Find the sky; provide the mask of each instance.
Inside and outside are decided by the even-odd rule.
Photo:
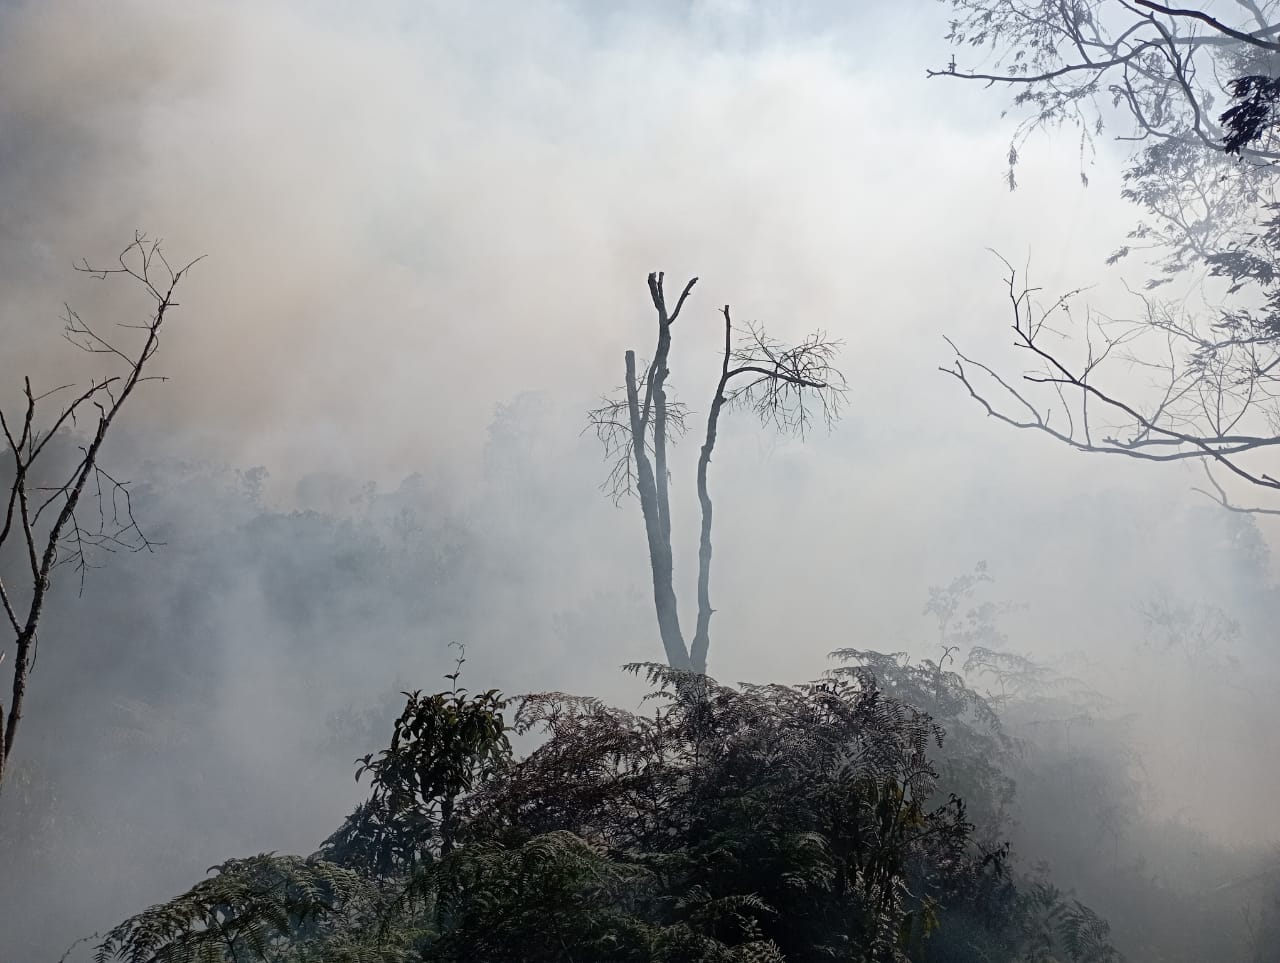
[[[652,317],[644,276],[664,269],[673,283],[700,276],[671,381],[697,412],[715,371],[720,305],[788,340],[818,328],[841,340],[850,401],[839,429],[802,445],[752,431],[712,483],[751,514],[770,512],[776,494],[737,480],[792,464],[825,488],[822,514],[840,516],[839,537],[815,551],[805,541],[834,530],[823,523],[798,528],[802,550],[824,561],[810,577],[844,580],[843,546],[853,539],[875,554],[901,553],[908,572],[937,547],[884,521],[911,512],[921,530],[947,518],[959,494],[997,483],[1120,484],[1130,466],[1097,466],[985,422],[937,367],[950,361],[944,334],[984,357],[1010,361],[1002,266],[989,249],[1029,266],[1046,291],[1118,281],[1098,268],[1133,218],[1115,199],[1119,166],[1098,164],[1089,191],[1079,185],[1077,156],[1048,140],[1029,145],[1017,193],[1002,182],[1009,132],[1000,95],[925,77],[925,68],[946,60],[944,9],[928,4],[805,8],[753,3],[376,5],[124,2],[107,15],[95,3],[18,4],[7,9],[1,43],[0,273],[5,364],[57,385],[86,360],[58,338],[63,301],[97,323],[146,309],[132,291],[71,273],[75,260],[109,261],[137,228],[161,237],[175,262],[205,256],[187,278],[156,369],[171,378],[138,398],[130,426],[163,436],[165,450],[238,466],[266,465],[269,495],[288,505],[300,479],[318,472],[394,485],[416,471],[447,478],[458,493],[475,481],[494,408],[526,392],[544,392],[565,412],[584,410],[621,382],[623,350],[650,351]],[[1128,474],[1182,493],[1184,479]],[[554,440],[576,439],[584,423],[567,419]]]
[[[137,228],[162,238],[175,260],[207,256],[182,287],[183,311],[163,356],[173,383],[138,416],[238,463],[269,463],[281,478],[323,468],[396,478],[437,459],[473,460],[493,405],[529,388],[587,396],[618,381],[622,348],[648,339],[647,271],[703,277],[696,306],[708,335],[720,303],[767,321],[783,336],[819,326],[846,340],[861,420],[894,417],[891,391],[946,357],[938,334],[990,329],[1001,274],[985,247],[1032,253],[1050,283],[1073,261],[1092,279],[1099,248],[1125,221],[1105,183],[1087,193],[1068,175],[1075,158],[1045,150],[1045,172],[1012,197],[1000,186],[1005,139],[995,98],[924,77],[943,19],[914,12],[876,20],[879,43],[858,42],[865,21],[786,16],[784,7],[728,4],[599,5],[386,4],[373,13],[346,4],[125,3],[106,13],[97,3],[18,4],[5,15],[3,180],[4,334],[23,370],[60,372],[73,363],[56,340],[62,300],[93,317],[104,291],[67,270],[78,259],[109,260]],[[915,54],[887,60],[886,46]]]
[[[483,483],[486,445],[497,408],[534,394],[547,406],[528,445],[546,461],[576,520],[511,549],[537,576],[549,610],[615,584],[623,567],[643,596],[643,536],[635,504],[612,509],[596,489],[604,474],[580,413],[621,381],[624,350],[650,351],[654,329],[644,277],[664,269],[669,287],[700,277],[678,336],[672,383],[697,412],[711,391],[721,305],[789,340],[821,328],[842,341],[848,408],[836,429],[801,440],[773,438],[739,417],[726,428],[711,479],[717,502],[717,638],[712,671],[727,679],[808,678],[825,668],[827,651],[855,640],[887,649],[915,645],[925,591],[988,558],[1005,591],[1033,604],[1027,645],[1057,655],[1078,647],[1103,656],[1119,635],[1141,629],[1136,600],[1158,589],[1216,585],[1187,555],[1186,526],[1165,521],[1199,516],[1189,474],[1076,455],[988,421],[939,367],[951,359],[944,335],[996,362],[1013,364],[999,250],[1049,292],[1093,284],[1096,303],[1125,311],[1122,276],[1102,266],[1136,216],[1118,200],[1119,154],[1102,141],[1085,190],[1071,139],[1034,138],[1024,151],[1018,191],[1003,182],[1011,126],[1003,93],[924,76],[947,61],[945,6],[930,2],[796,5],[728,0],[659,3],[319,2],[7,0],[0,17],[0,403],[15,404],[20,372],[47,387],[94,371],[59,335],[64,302],[95,322],[128,321],[147,307],[134,290],[75,274],[73,262],[108,263],[138,229],[161,239],[175,263],[203,256],[185,280],[156,365],[169,381],[147,385],[131,408],[121,461],[168,457],[269,471],[265,499],[277,508],[303,507],[325,477],[374,482],[387,492],[421,472],[445,501],[464,506]],[[553,651],[498,641],[530,617],[519,594],[472,620],[497,684],[619,691],[601,667],[658,655],[656,640],[617,637],[590,670]],[[693,571],[692,443],[676,463],[677,574]],[[425,663],[395,651],[363,668],[366,681],[449,666],[443,637]],[[253,631],[254,607],[227,615],[229,637]],[[224,720],[250,710],[228,690]]]

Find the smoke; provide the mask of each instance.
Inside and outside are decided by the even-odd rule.
[[[144,413],[151,425],[238,463],[269,463],[277,476],[326,470],[396,479],[430,461],[473,460],[493,403],[528,389],[580,396],[618,381],[621,348],[647,341],[646,271],[702,276],[697,319],[714,338],[713,309],[726,302],[790,335],[819,324],[850,340],[849,363],[862,399],[883,397],[884,377],[907,378],[906,364],[867,364],[887,354],[936,353],[940,318],[954,331],[959,278],[999,277],[981,246],[1048,237],[1036,255],[1056,259],[1061,235],[1123,223],[1102,204],[1106,189],[1045,207],[1034,233],[1025,226],[1040,197],[1008,198],[998,180],[1003,133],[941,123],[937,103],[956,99],[954,90],[924,85],[918,64],[860,63],[832,37],[791,31],[771,40],[754,7],[696,5],[682,16],[569,4],[462,9],[442,2],[358,12],[343,5],[196,3],[177,6],[134,1],[107,10],[94,3],[21,4],[5,11],[1,114],[7,132],[1,185],[6,357],[52,380],[69,363],[57,353],[55,317],[64,298],[89,317],[122,310],[67,270],[79,258],[108,261],[136,227],[162,234],[174,259],[208,255],[191,276],[162,361],[173,381]],[[1050,174],[1039,179],[1047,199],[1062,183]],[[987,299],[966,282],[964,298]]]
[[[73,639],[113,597],[125,612],[101,623],[124,635],[140,619],[156,637],[144,670],[126,661],[96,679],[145,699],[164,688],[204,692],[173,752],[93,771],[97,797],[144,807],[183,857],[161,868],[134,840],[87,846],[59,879],[97,926],[194,878],[213,861],[252,849],[306,849],[359,795],[341,766],[318,777],[317,729],[335,706],[365,707],[395,687],[429,687],[450,665],[450,639],[469,641],[473,685],[633,694],[614,667],[656,656],[637,508],[612,509],[595,487],[604,474],[580,413],[621,379],[622,351],[651,347],[646,272],[701,278],[677,336],[674,389],[699,412],[712,385],[721,304],[789,339],[820,327],[843,340],[850,409],[834,434],[775,440],[738,415],[725,427],[712,474],[717,516],[713,672],[726,679],[808,679],[842,644],[933,653],[919,608],[927,590],[988,557],[1002,593],[1030,604],[1011,630],[1019,648],[1104,657],[1144,630],[1138,604],[1160,590],[1222,598],[1238,596],[1239,573],[1196,561],[1206,537],[1184,474],[1094,462],[987,422],[937,366],[949,360],[943,333],[996,358],[1008,351],[997,247],[1019,264],[1030,251],[1035,282],[1052,292],[1100,277],[1102,258],[1132,224],[1104,150],[1085,192],[1073,157],[1030,151],[1016,195],[1000,179],[1008,132],[975,90],[924,80],[924,67],[942,63],[941,20],[897,5],[815,6],[806,15],[769,3],[348,4],[57,0],[0,5],[0,386],[8,401],[22,372],[46,387],[95,370],[57,335],[62,301],[99,322],[128,321],[147,305],[135,292],[72,273],[73,261],[109,262],[137,228],[159,233],[176,262],[207,255],[185,282],[156,367],[172,380],[144,386],[115,456],[153,482],[151,506],[172,544],[156,559],[128,560],[55,625]],[[388,571],[449,573],[451,589],[421,588],[435,608],[391,611],[411,590],[288,579],[283,560],[355,551],[363,530],[377,530],[381,548],[419,538],[442,558],[388,563]],[[42,700],[26,722],[29,758],[80,710],[66,680],[90,678],[71,643],[33,678]],[[692,444],[674,467],[679,576],[693,571]],[[164,639],[200,631],[207,662],[181,668],[200,682],[164,680]],[[216,466],[267,467],[261,500],[233,476],[199,487]],[[141,866],[125,901],[100,892],[108,861]],[[261,517],[277,520],[280,545],[247,535]],[[1262,778],[1233,756],[1224,778]],[[159,789],[138,797],[119,788],[144,778]]]

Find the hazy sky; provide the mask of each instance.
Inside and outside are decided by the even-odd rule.
[[[130,2],[105,7],[91,2],[21,3],[5,9],[0,45],[0,334],[8,346],[0,365],[54,384],[82,360],[57,337],[63,299],[96,321],[125,317],[140,304],[68,270],[75,258],[108,259],[137,227],[162,236],[175,259],[208,255],[189,277],[157,364],[173,379],[139,397],[132,423],[156,430],[170,450],[271,469],[271,495],[288,500],[298,477],[322,471],[393,484],[415,470],[466,482],[475,477],[493,408],[525,391],[546,391],[561,411],[577,411],[620,382],[623,349],[651,350],[652,316],[643,279],[650,269],[702,278],[679,336],[672,381],[696,412],[703,409],[715,366],[720,304],[788,339],[819,327],[844,340],[849,409],[837,433],[802,446],[745,430],[737,450],[724,446],[713,479],[719,497],[747,499],[736,512],[771,512],[780,490],[745,482],[768,464],[788,484],[803,476],[823,494],[798,508],[810,523],[763,530],[762,539],[799,538],[818,585],[845,582],[852,559],[888,552],[911,574],[939,548],[926,532],[956,516],[966,493],[1001,486],[1051,493],[1119,483],[1130,466],[1098,465],[985,422],[937,367],[949,360],[943,334],[998,360],[1011,361],[997,249],[1032,268],[1048,291],[1107,280],[1101,265],[1134,215],[1117,201],[1118,166],[1103,156],[1083,190],[1071,145],[1040,140],[1028,150],[1020,191],[1010,194],[1001,180],[1010,127],[998,119],[1005,95],[924,77],[925,67],[945,62],[945,8],[934,3],[806,6],[802,16],[785,3],[405,3],[401,4]],[[577,442],[582,423],[570,417],[545,442],[552,451]],[[1139,482],[1184,492],[1186,479],[1148,471]],[[595,498],[594,478],[582,478],[583,498]],[[639,538],[635,518],[618,531]]]
[[[1095,280],[1099,261],[1128,222],[1103,168],[1092,191],[1080,189],[1070,148],[1033,157],[1024,190],[1010,196],[1000,182],[1007,129],[996,120],[1002,97],[923,77],[943,54],[944,10],[928,2],[890,16],[788,15],[786,4],[381,4],[200,3],[123,2],[108,9],[92,2],[20,3],[5,10],[0,42],[0,329],[9,345],[3,364],[55,375],[74,362],[56,337],[62,299],[96,320],[102,289],[68,272],[75,258],[108,259],[136,227],[164,237],[174,258],[208,255],[187,283],[162,362],[172,378],[136,415],[239,463],[269,463],[277,476],[322,469],[397,478],[429,461],[473,459],[494,404],[528,388],[588,399],[619,381],[622,348],[648,349],[650,318],[643,278],[650,269],[703,277],[676,385],[696,386],[694,362],[710,362],[717,306],[727,302],[786,336],[818,325],[849,342],[845,365],[854,389],[850,426],[943,415],[938,401],[956,396],[930,369],[947,354],[939,336],[1000,328],[999,266],[984,249],[995,245],[1019,260],[1030,250],[1043,282]]]

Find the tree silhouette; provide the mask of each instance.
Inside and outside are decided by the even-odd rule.
[[[55,569],[70,566],[83,580],[96,552],[139,551],[153,547],[134,518],[128,484],[112,476],[99,461],[108,433],[140,383],[158,379],[145,373],[158,348],[161,329],[176,303],[176,288],[195,261],[175,270],[164,256],[160,243],[139,235],[119,254],[116,267],[96,268],[84,262],[75,269],[100,279],[125,278],[140,286],[154,306],[148,320],[119,326],[140,331],[139,344],[129,347],[98,331],[68,306],[64,318],[66,339],[79,348],[122,367],[121,373],[94,380],[83,390],[64,385],[36,393],[28,377],[23,384],[24,409],[15,419],[0,412],[0,426],[13,468],[0,533],[0,605],[14,641],[8,714],[0,701],[0,789],[13,751],[36,651],[39,627]],[[57,463],[65,454],[63,440],[83,422],[90,426],[88,438],[78,443],[78,454]],[[68,398],[48,424],[39,423],[40,403],[60,396]],[[0,663],[9,654],[0,650]],[[17,552],[3,552],[16,544]]]
[[[701,511],[696,628],[687,646],[675,594],[670,503],[669,446],[686,431],[687,407],[668,398],[667,383],[671,365],[672,331],[698,279],[687,282],[673,309],[668,309],[662,272],[648,275],[649,294],[656,314],[657,338],[652,360],[640,370],[634,350],[625,353],[625,380],[621,398],[608,399],[588,416],[612,463],[605,487],[617,502],[630,493],[639,497],[647,537],[657,622],[667,662],[674,669],[706,672],[712,615],[711,590],[713,504],[709,486],[709,472],[722,413],[737,406],[751,410],[764,425],[803,436],[816,421],[831,425],[839,415],[846,389],[845,379],[833,365],[840,344],[818,331],[792,347],[772,339],[760,324],[734,325],[728,304],[722,308],[723,342],[719,375],[711,399],[697,465],[696,488]]]

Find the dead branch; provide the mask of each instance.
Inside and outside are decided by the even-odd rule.
[[[632,430],[625,387],[619,387],[613,395],[602,397],[599,406],[588,411],[588,423],[582,432],[593,431],[603,448],[609,472],[600,489],[618,506],[627,497],[636,496],[636,470],[632,447]],[[686,419],[690,411],[686,404],[668,399],[665,408],[667,438],[674,443],[684,436],[687,430]],[[651,459],[655,457],[656,443],[652,434],[645,431],[646,451]],[[646,390],[650,366],[644,363],[639,389]]]
[[[1254,461],[1280,445],[1280,400],[1271,371],[1275,364],[1262,352],[1280,350],[1274,343],[1206,336],[1194,323],[1175,317],[1168,306],[1143,298],[1146,317],[1130,322],[1094,319],[1086,332],[1084,361],[1074,362],[1045,339],[1058,334],[1049,322],[1054,315],[1066,315],[1071,294],[1042,309],[1033,300],[1034,289],[1019,281],[1017,272],[1010,267],[1005,286],[1013,317],[1014,346],[1029,355],[1033,367],[1021,374],[1022,387],[964,352],[948,338],[955,361],[940,370],[959,381],[988,416],[1016,428],[1040,432],[1076,450],[1160,462],[1199,460],[1208,467],[1215,464],[1241,480],[1266,489],[1280,489],[1280,482]],[[1120,363],[1129,371],[1147,371],[1152,377],[1145,387],[1108,387],[1107,376]],[[1162,355],[1134,353],[1128,345],[1154,337],[1163,338]],[[1058,418],[1051,400],[1032,395],[1037,386],[1052,391]],[[1231,508],[1224,492],[1210,473],[1219,502]]]
[[[0,412],[0,425],[11,462],[12,479],[0,531],[0,551],[11,538],[21,538],[22,572],[0,572],[0,603],[15,643],[8,708],[0,701],[0,788],[12,752],[36,651],[40,622],[56,568],[69,566],[78,572],[81,586],[97,552],[152,550],[156,544],[145,535],[134,515],[128,482],[116,478],[100,465],[101,452],[110,429],[139,384],[159,379],[144,372],[159,346],[160,332],[170,312],[179,305],[175,298],[178,285],[199,258],[175,270],[166,259],[159,242],[140,234],[118,255],[116,267],[95,268],[83,261],[75,269],[99,279],[125,277],[139,284],[153,304],[146,322],[119,325],[142,333],[132,346],[92,327],[68,306],[64,315],[64,338],[80,349],[118,363],[124,371],[95,381],[70,398],[44,427],[40,426],[41,403],[70,389],[67,384],[36,394],[28,378],[23,383],[24,406],[17,421]],[[52,466],[55,439],[68,442],[84,422],[88,433],[75,445],[69,468]]]

